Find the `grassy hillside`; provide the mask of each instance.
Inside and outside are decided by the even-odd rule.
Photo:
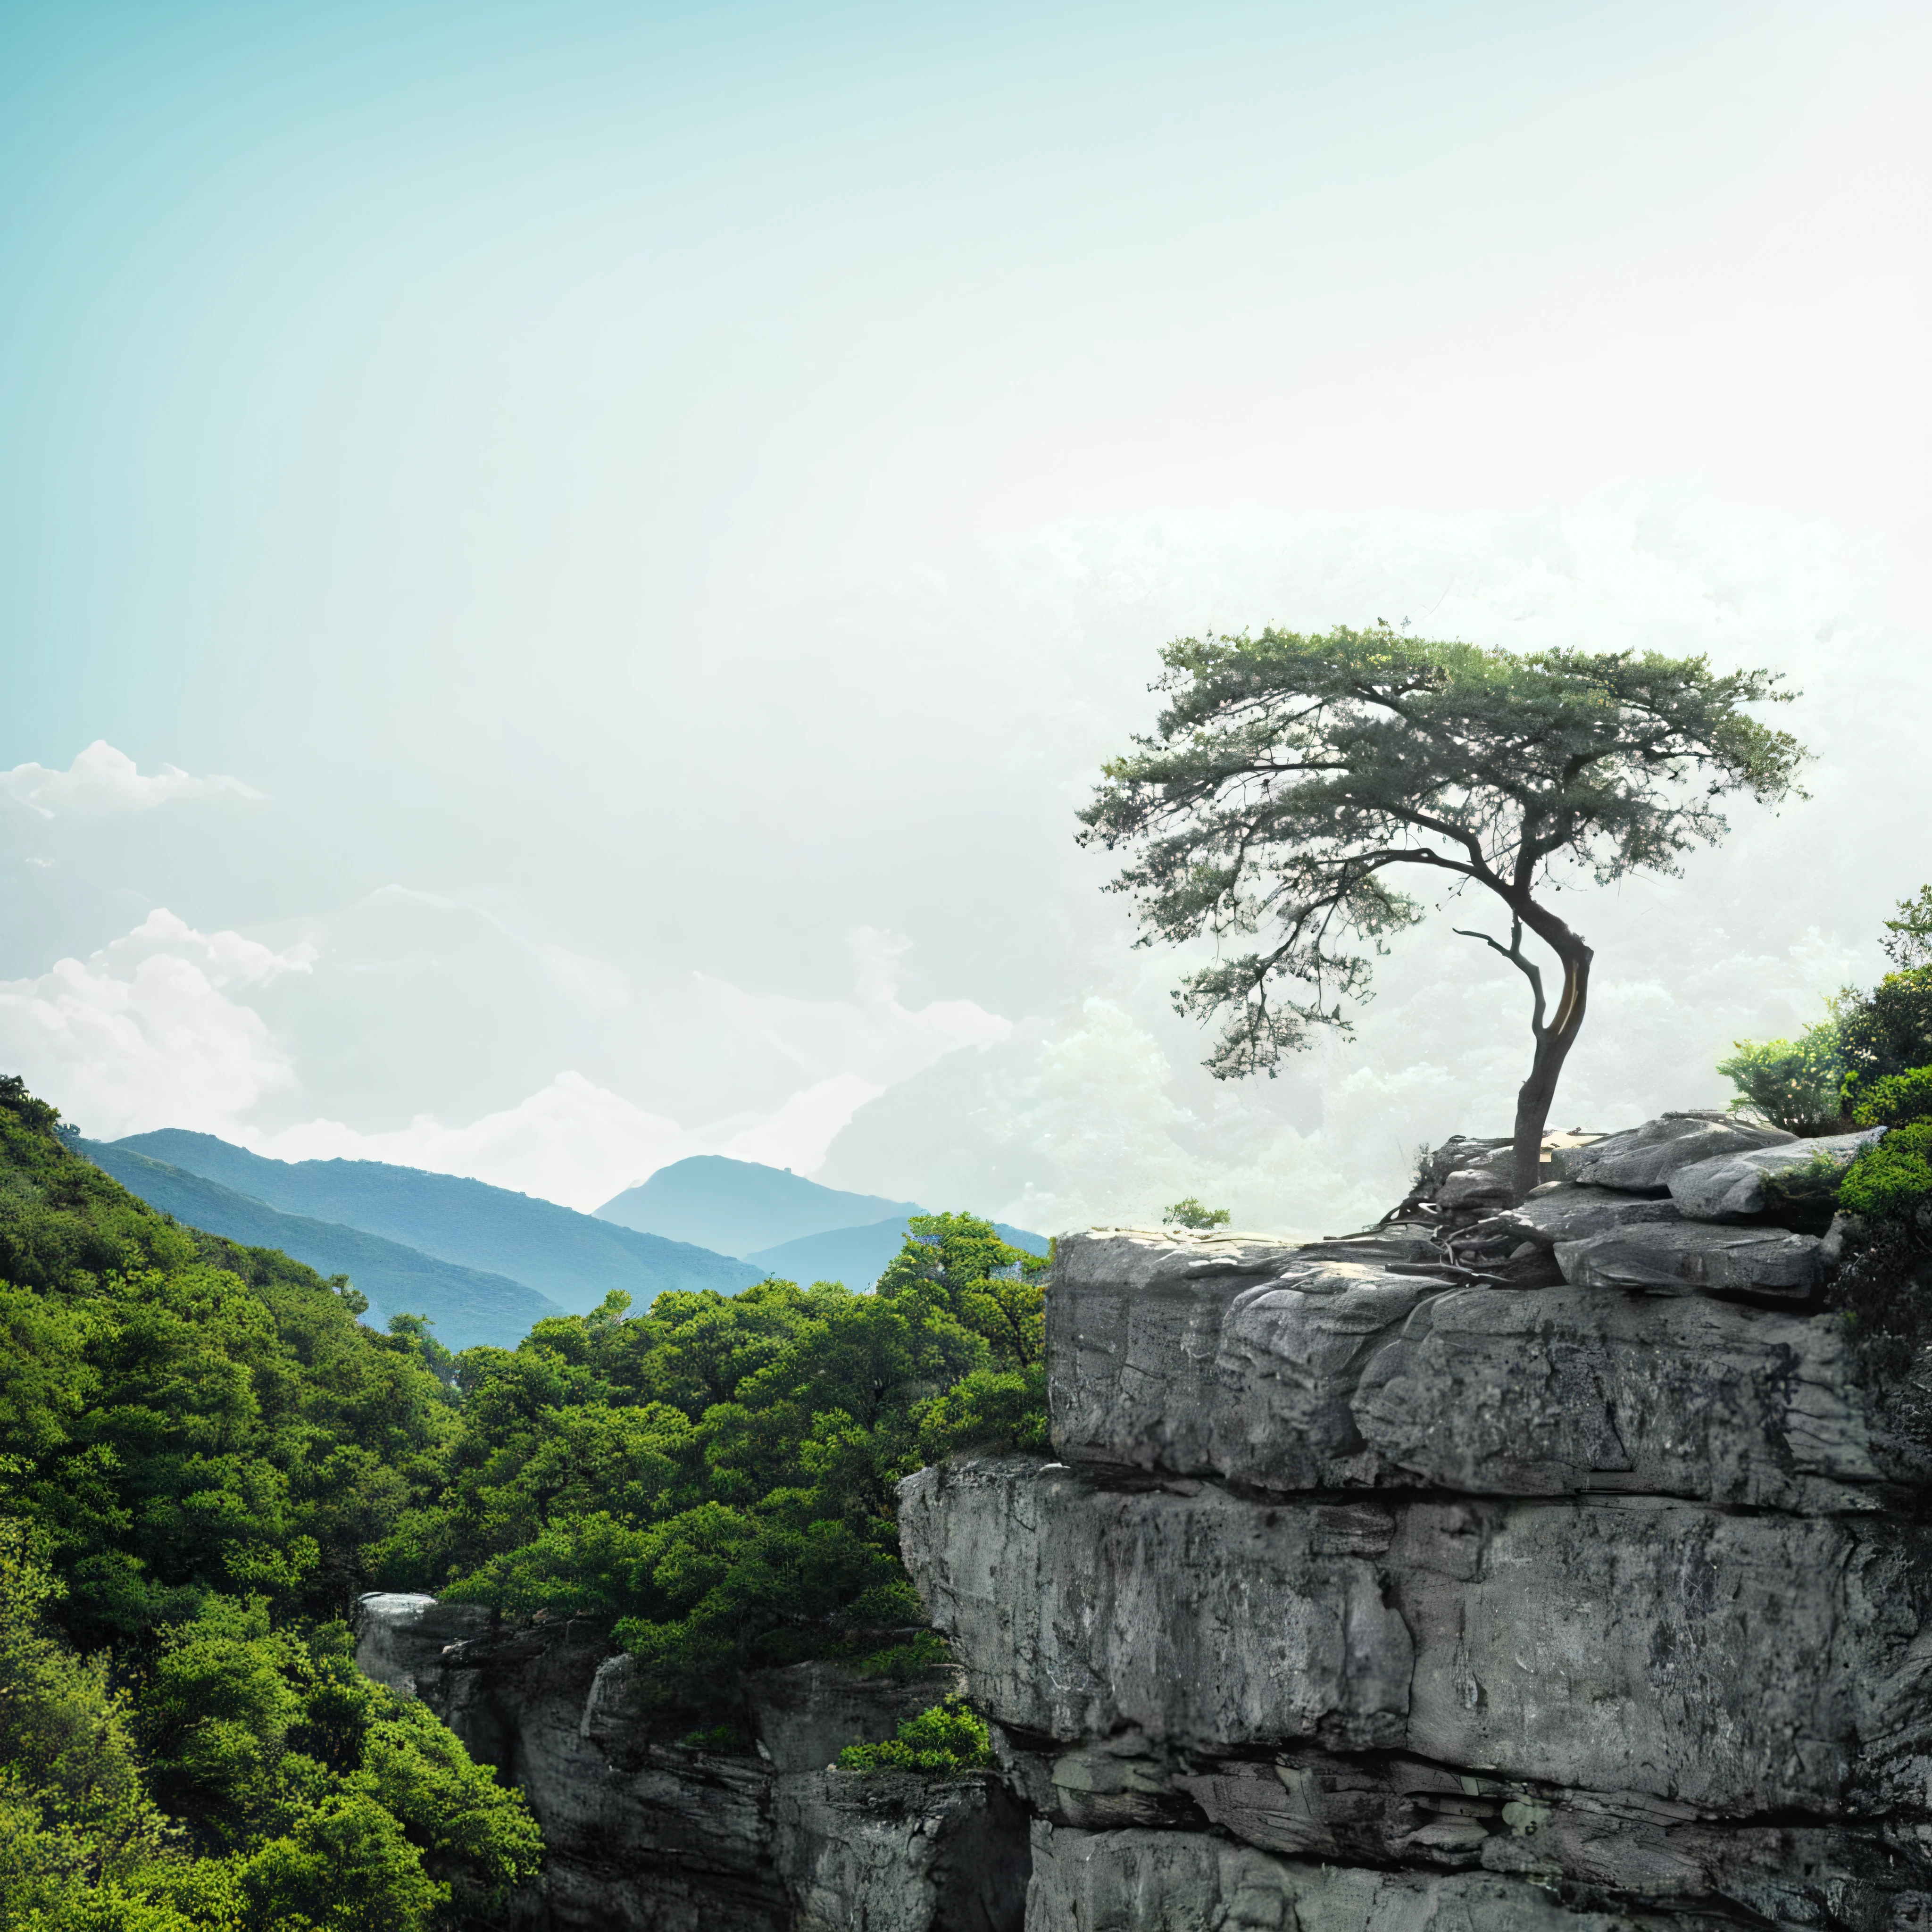
[[[565,1311],[518,1280],[459,1266],[352,1227],[283,1212],[265,1202],[121,1145],[80,1141],[75,1144],[91,1160],[148,1204],[182,1221],[240,1243],[279,1250],[327,1276],[346,1274],[368,1302],[372,1322],[381,1327],[392,1315],[409,1313],[428,1317],[439,1341],[454,1350],[482,1344],[512,1347],[536,1322]]]
[[[208,1135],[169,1129],[124,1138],[113,1146],[164,1162],[289,1213],[362,1230],[452,1264],[520,1282],[568,1312],[585,1313],[619,1288],[640,1309],[666,1288],[730,1292],[758,1279],[758,1270],[722,1252],[586,1215],[553,1203],[470,1179],[374,1162],[338,1160],[286,1162],[266,1159]]]

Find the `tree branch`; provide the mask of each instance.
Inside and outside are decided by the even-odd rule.
[[[1532,1035],[1540,1041],[1545,1035],[1545,994],[1540,969],[1522,953],[1520,944],[1522,928],[1521,919],[1513,920],[1510,945],[1506,948],[1484,932],[1462,928],[1450,928],[1459,935],[1477,938],[1516,965],[1530,982],[1533,996]]]

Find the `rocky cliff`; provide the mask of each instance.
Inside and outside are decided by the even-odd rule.
[[[1779,1222],[1774,1174],[1856,1151],[1681,1115],[1558,1155],[1553,1183],[1512,1211],[1486,1144],[1463,1142],[1406,1220],[1367,1241],[1295,1249],[1262,1240],[1120,1232],[1061,1242],[1049,1304],[1054,1461],[1004,1458],[926,1471],[903,1486],[902,1527],[907,1561],[1000,1737],[1005,1773],[1033,1817],[1028,1932],[1233,1926],[1364,1932],[1432,1928],[1898,1927],[1932,1924],[1932,1529],[1920,1517],[1926,1470],[1918,1316],[1836,1306],[1840,1239]],[[1906,1302],[1932,1296],[1923,1276],[1893,1286]]]
[[[902,1486],[904,1553],[973,1699],[993,1721],[998,1772],[930,1778],[829,1768],[843,1744],[884,1738],[956,1679],[892,1686],[812,1664],[758,1678],[744,1749],[691,1749],[654,1736],[604,1629],[580,1621],[510,1628],[481,1610],[406,1596],[363,1600],[363,1667],[429,1701],[472,1749],[528,1792],[550,1847],[547,1878],[516,1900],[511,1923],[532,1932],[1638,1932],[1774,1926],[1887,1932],[1932,1921],[1932,1273],[1874,1274],[1780,1178],[1848,1162],[1862,1138],[1804,1142],[1708,1116],[1680,1115],[1555,1150],[1550,1184],[1511,1208],[1499,1143],[1450,1142],[1390,1222],[1369,1238],[1299,1246],[1259,1238],[1121,1231],[1062,1240],[1048,1305],[1053,1459],[988,1457],[922,1472]]]
[[[516,1895],[504,1923],[520,1932],[1010,1932],[1020,1924],[1027,1874],[1026,1819],[1006,1786],[989,1772],[935,1778],[887,1771],[861,1775],[832,1767],[843,1745],[891,1738],[900,1720],[956,1688],[954,1672],[898,1685],[815,1664],[764,1673],[752,1687],[752,1736],[742,1749],[692,1748],[662,1742],[632,1696],[633,1666],[599,1624],[580,1619],[509,1628],[486,1610],[413,1595],[374,1594],[358,1606],[358,1660],[365,1672],[428,1703],[478,1758],[525,1791],[544,1832],[548,1857],[544,1878]]]

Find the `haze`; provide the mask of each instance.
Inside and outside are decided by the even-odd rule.
[[[1309,1232],[1392,1202],[1417,1142],[1505,1130],[1526,1034],[1514,976],[1432,921],[1401,942],[1353,1045],[1324,1047],[1278,1082],[1216,1087],[1196,1066],[1208,1042],[1166,1007],[1176,961],[1144,952],[1072,831],[1102,759],[1150,722],[1158,646],[1190,629],[1389,620],[1486,644],[1654,647],[1786,669],[1805,697],[1780,718],[1818,753],[1808,804],[1736,812],[1735,836],[1672,880],[1581,891],[1568,910],[1599,955],[1592,1014],[1557,1112],[1599,1129],[1725,1096],[1712,1065],[1738,1035],[1790,1033],[1838,985],[1876,974],[1880,920],[1932,874],[1924,802],[1928,670],[1928,15],[1880,4],[861,6],[16,4],[0,14],[0,613],[8,700],[0,710],[0,1059],[97,1138],[179,1126],[290,1157],[349,1154],[446,1168],[589,1208],[681,1154],[715,1150],[1040,1229],[1150,1217],[1184,1192],[1232,1206],[1241,1223]]]

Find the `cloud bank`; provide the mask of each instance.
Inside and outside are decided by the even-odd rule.
[[[266,1098],[297,1084],[290,1054],[240,994],[310,968],[313,954],[302,946],[280,952],[230,930],[203,934],[160,908],[124,938],[82,959],[63,958],[38,978],[0,982],[0,1060],[92,1137],[109,1138],[166,1124],[235,1137],[244,1130],[248,1115]]]
[[[72,816],[98,818],[153,809],[170,802],[224,794],[257,800],[265,795],[236,778],[221,776],[196,776],[170,764],[154,776],[140,775],[134,760],[103,740],[97,740],[78,754],[64,771],[28,762],[0,772],[0,791],[43,819]]]

